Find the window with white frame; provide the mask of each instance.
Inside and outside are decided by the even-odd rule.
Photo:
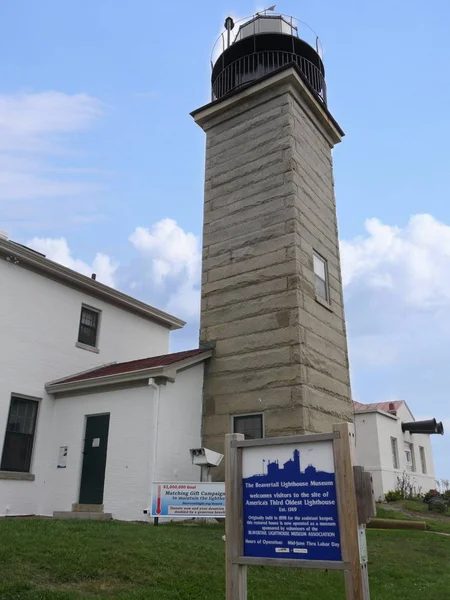
[[[391,446],[392,456],[393,468],[395,469],[399,469],[400,467],[399,462],[398,445],[397,438],[393,437],[391,437]]]
[[[244,434],[245,439],[258,439],[263,438],[263,414],[250,414],[248,415],[241,415],[233,417],[233,432],[236,433]]]
[[[406,466],[406,470],[410,472],[415,472],[416,470],[415,458],[414,451],[414,447],[412,443],[405,443],[405,450]]]
[[[427,473],[426,458],[425,452],[425,448],[421,446],[419,446],[419,450],[421,463],[422,473],[425,474]]]
[[[78,343],[95,348],[98,346],[98,335],[99,325],[100,311],[82,304],[80,319],[78,338]]]
[[[329,293],[328,270],[327,261],[321,256],[317,252],[313,252],[313,263],[315,279],[315,289],[316,295],[324,301],[329,302]]]
[[[0,469],[4,471],[22,472],[26,473],[30,471],[32,453],[34,442],[37,414],[39,401],[12,395],[10,406],[5,435]]]

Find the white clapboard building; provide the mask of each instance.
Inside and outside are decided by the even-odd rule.
[[[170,331],[184,326],[182,321],[52,261],[32,250],[2,237],[0,241],[0,453],[0,515],[72,513],[73,505],[82,504],[120,519],[141,519],[150,502],[151,481],[156,480],[199,480],[199,468],[192,466],[189,449],[200,445],[202,402],[203,363],[211,352],[199,349],[168,355]]]
[[[372,473],[375,495],[376,499],[383,499],[386,492],[395,490],[404,483],[417,493],[425,493],[436,487],[436,482],[430,434],[420,433],[413,433],[405,428],[405,424],[415,423],[415,419],[406,402],[401,401],[367,404],[354,402],[354,417],[356,437],[356,463]]]

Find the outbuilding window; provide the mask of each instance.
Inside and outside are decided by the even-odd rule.
[[[414,448],[413,444],[409,443],[405,443],[405,448],[406,466],[406,470],[410,472],[415,472],[416,470],[415,456],[414,452]]]
[[[421,446],[419,446],[420,459],[421,461],[422,473],[425,474],[427,473],[426,458],[425,452],[425,448]]]
[[[392,456],[393,468],[395,469],[399,469],[400,467],[399,462],[398,447],[397,438],[393,437],[391,437],[391,446]]]

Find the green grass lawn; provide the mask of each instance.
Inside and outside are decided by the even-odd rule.
[[[78,600],[82,599],[147,600],[224,600],[224,547],[222,526],[163,525],[158,527],[116,522],[102,522],[12,519],[0,521],[0,600]],[[442,600],[450,595],[450,538],[426,532],[408,531],[372,531],[368,533],[372,600]],[[249,569],[249,600],[344,600],[343,573],[290,569],[254,567]]]

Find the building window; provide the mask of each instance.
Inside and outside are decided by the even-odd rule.
[[[251,414],[253,415],[233,416],[233,432],[236,433],[244,434],[245,439],[258,439],[263,438],[263,414]]]
[[[425,474],[427,473],[426,460],[425,451],[424,447],[420,446],[419,445],[419,450],[421,463],[422,473]]]
[[[82,305],[78,338],[78,343],[96,348],[98,336],[99,314],[100,315],[99,311]]]
[[[12,396],[11,401],[3,449],[1,464],[0,469],[6,471],[29,472],[35,432],[38,405],[38,401]]]
[[[392,453],[393,467],[394,469],[398,469],[400,468],[399,461],[398,449],[397,438],[393,437],[391,437],[391,449]]]
[[[405,443],[406,468],[407,471],[414,472],[416,471],[415,457],[414,452],[414,448],[413,444],[409,443]]]
[[[326,302],[329,302],[329,293],[328,274],[327,261],[314,251],[313,256],[313,262],[315,278],[315,287],[316,295]]]

